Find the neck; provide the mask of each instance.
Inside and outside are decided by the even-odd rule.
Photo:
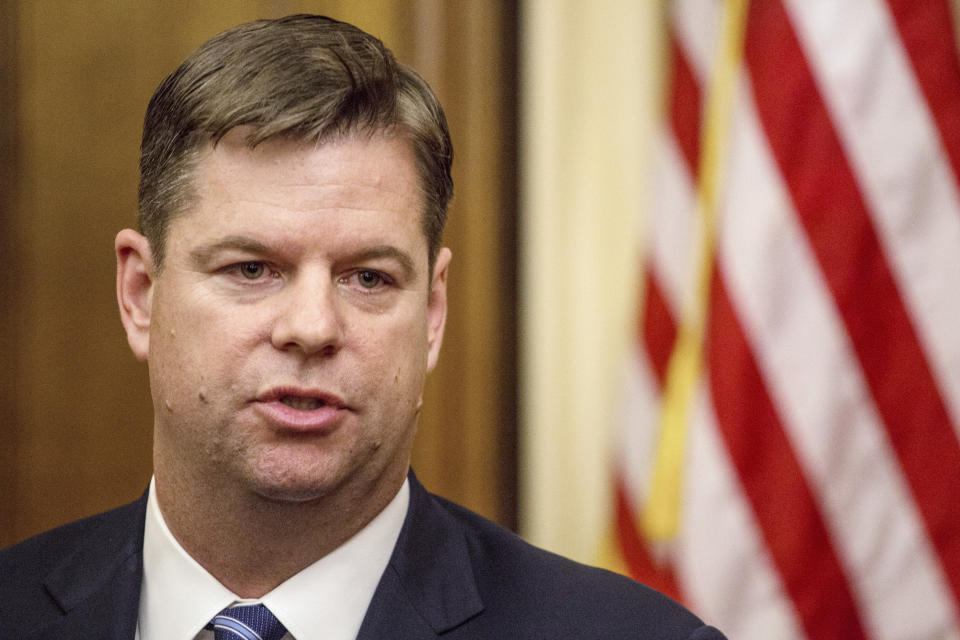
[[[372,491],[365,495],[339,493],[305,502],[281,502],[231,488],[212,492],[206,484],[186,480],[182,474],[165,474],[158,469],[155,480],[158,503],[168,528],[180,544],[194,559],[227,588],[242,598],[260,598],[289,578],[334,550],[363,528],[392,500],[403,481],[403,475],[385,491]]]

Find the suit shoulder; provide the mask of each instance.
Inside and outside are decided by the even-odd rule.
[[[47,599],[43,585],[45,578],[66,561],[88,553],[91,546],[106,553],[114,553],[130,539],[130,531],[139,529],[142,538],[142,521],[145,503],[141,500],[106,512],[69,523],[39,534],[17,544],[0,550],[0,610],[13,609],[17,607],[32,606]],[[88,558],[80,558],[84,563]]]
[[[636,638],[642,628],[644,638],[716,640],[724,638],[718,631],[706,626],[693,614],[674,600],[634,580],[613,572],[579,563],[531,545],[512,532],[459,505],[438,497],[439,505],[459,523],[465,534],[478,584],[486,605],[504,609],[494,614],[537,626],[531,637],[578,638]]]
[[[530,569],[538,569],[528,580],[542,582],[544,576],[549,577],[557,586],[565,586],[569,583],[583,584],[606,590],[633,592],[644,595],[653,594],[658,598],[673,602],[652,589],[622,575],[603,569],[582,564],[533,545],[507,529],[462,506],[440,497],[435,497],[442,507],[459,522],[466,536],[473,555],[482,559],[485,563],[479,568],[497,571],[523,573]],[[524,576],[512,576],[525,581]]]
[[[141,500],[101,513],[68,523],[41,533],[9,547],[0,550],[0,568],[13,569],[24,564],[35,566],[45,563],[53,564],[60,558],[72,553],[74,547],[92,535],[105,537],[104,542],[108,544],[111,539],[125,534],[129,529],[130,523],[143,515],[144,505]]]

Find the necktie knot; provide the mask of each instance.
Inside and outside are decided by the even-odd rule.
[[[262,604],[229,607],[223,610],[213,618],[209,626],[213,628],[216,640],[280,640],[287,631],[277,618]]]

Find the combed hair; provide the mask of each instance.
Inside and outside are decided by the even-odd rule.
[[[284,137],[318,144],[349,134],[397,133],[411,143],[424,196],[423,229],[428,244],[431,269],[440,246],[448,206],[453,190],[451,174],[453,151],[444,112],[429,86],[415,71],[397,61],[381,41],[351,25],[322,16],[296,15],[274,20],[262,20],[240,25],[216,36],[194,51],[155,91],[146,111],[141,149],[138,218],[139,228],[149,241],[157,268],[162,268],[167,228],[173,218],[185,212],[196,199],[191,177],[199,154],[209,143],[215,145],[230,130],[242,125],[248,133],[247,142],[252,148],[269,138]]]

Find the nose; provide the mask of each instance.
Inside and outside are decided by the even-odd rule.
[[[275,348],[286,351],[298,350],[308,357],[317,354],[331,355],[337,352],[342,345],[343,331],[341,314],[337,303],[335,287],[328,279],[317,278],[310,281],[304,279],[287,288],[283,293],[284,301],[280,304],[271,336],[271,342]]]

